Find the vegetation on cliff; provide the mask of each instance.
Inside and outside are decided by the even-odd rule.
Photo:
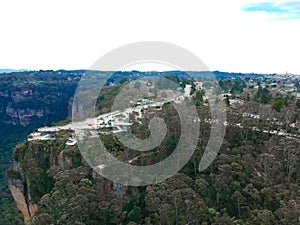
[[[199,173],[198,166],[210,136],[209,109],[203,98],[204,92],[196,92],[192,100],[196,104],[201,123],[199,143],[193,156],[184,168],[174,176],[161,183],[144,187],[132,187],[114,183],[101,177],[88,166],[76,146],[66,146],[65,142],[73,134],[69,132],[59,132],[55,141],[36,141],[20,143],[14,151],[15,165],[7,172],[8,178],[12,185],[17,181],[23,184],[27,189],[23,191],[25,204],[37,204],[37,211],[31,214],[27,221],[29,225],[51,224],[152,224],[255,225],[287,225],[299,223],[300,148],[299,140],[274,133],[283,129],[290,130],[289,124],[300,116],[295,99],[279,95],[263,88],[251,89],[244,93],[247,86],[244,80],[237,79],[233,82],[225,80],[220,84],[223,90],[232,94],[231,99],[227,98],[230,107],[230,100],[243,100],[244,104],[227,108],[228,125],[225,138],[217,158],[207,170]],[[101,135],[104,144],[115,157],[127,164],[130,160],[135,165],[148,165],[153,164],[167,157],[176,147],[180,131],[177,114],[170,104],[165,104],[162,110],[148,114],[140,121],[132,120],[132,133],[143,139],[149,135],[147,124],[154,115],[165,119],[168,129],[167,135],[160,146],[146,153],[133,151],[124,146],[112,135]],[[128,80],[121,80],[118,85],[105,87],[97,103],[99,113],[106,112],[112,102],[112,98]],[[280,98],[280,109],[271,103],[279,101]],[[117,72],[116,77],[125,75]],[[245,111],[251,116],[244,116]],[[116,82],[113,78],[110,82]],[[221,77],[226,75],[220,73]]]
[[[295,140],[273,134],[256,131],[246,128],[254,122],[247,120],[237,121],[243,117],[236,116],[236,110],[228,110],[229,123],[243,122],[244,129],[229,125],[220,153],[212,165],[205,172],[200,172],[196,169],[209,136],[209,124],[203,122],[201,132],[202,138],[193,157],[189,162],[178,174],[159,184],[136,188],[113,183],[96,174],[86,165],[82,159],[80,164],[76,164],[74,158],[70,164],[66,158],[58,167],[56,158],[63,152],[64,156],[71,149],[77,151],[76,147],[63,146],[63,142],[55,141],[50,144],[31,143],[27,149],[20,147],[16,149],[15,155],[22,163],[22,167],[28,175],[29,189],[35,188],[29,191],[32,200],[38,204],[38,210],[34,216],[27,224],[33,225],[44,224],[211,224],[246,225],[274,224],[283,225],[298,224],[299,212],[299,185],[300,163],[299,142]],[[158,154],[154,151],[150,154],[140,156],[134,163],[138,165],[153,164],[156,160],[160,160],[170,153],[176,145],[176,136],[167,137],[165,148],[158,149]],[[125,161],[134,155],[128,151],[111,135],[103,139],[115,157]],[[167,114],[166,118],[175,122],[176,113],[172,114],[172,109],[167,106],[160,116]],[[206,117],[208,108],[201,106],[198,111]],[[177,124],[168,123],[172,130],[176,131]],[[33,183],[40,175],[42,178]],[[133,129],[142,129],[140,126]]]

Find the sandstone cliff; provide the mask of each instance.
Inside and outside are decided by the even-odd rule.
[[[66,146],[65,142],[72,133],[65,131],[58,134],[55,141],[39,141],[25,142],[17,146],[14,151],[14,162],[11,168],[7,172],[7,181],[9,188],[18,208],[24,216],[24,220],[26,224],[51,224],[53,220],[58,224],[62,221],[73,221],[69,217],[74,215],[78,216],[83,209],[91,207],[84,215],[89,217],[89,211],[93,212],[95,205],[106,205],[119,212],[115,215],[122,213],[120,206],[126,204],[129,198],[126,186],[118,185],[106,180],[92,170],[84,161],[81,156],[77,146]],[[74,212],[72,211],[78,208],[73,205],[79,204],[82,200],[82,205],[78,206],[79,211]],[[131,195],[135,195],[136,189],[131,189]],[[53,217],[60,214],[59,218]]]
[[[75,166],[75,164],[81,162],[80,156],[73,153],[75,147],[66,147],[64,144],[64,139],[66,134],[61,134],[61,140],[53,142],[49,141],[43,142],[25,142],[17,146],[14,151],[14,162],[11,167],[7,172],[7,181],[9,188],[18,208],[23,214],[25,223],[34,216],[38,208],[37,203],[41,194],[45,194],[42,192],[36,196],[36,189],[38,189],[35,179],[38,179],[42,176],[48,176],[49,170],[57,171],[69,169]],[[34,192],[34,196],[30,195]]]

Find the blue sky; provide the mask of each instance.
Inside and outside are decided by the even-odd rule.
[[[154,0],[150,1],[132,0],[89,0],[85,1],[79,0],[10,0],[8,1],[0,1],[0,25],[2,32],[0,36],[0,68],[24,69],[83,69],[88,68],[103,55],[118,47],[135,42],[146,41],[160,41],[169,42],[185,48],[195,54],[212,70],[239,72],[283,73],[290,72],[300,74],[299,54],[300,50],[300,36],[299,1],[290,1],[278,0],[274,1],[236,0],[221,1],[217,0],[191,0],[187,1],[177,0]]]

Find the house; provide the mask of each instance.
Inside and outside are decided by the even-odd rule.
[[[192,85],[187,85],[186,84],[185,89],[184,97],[187,97],[187,99],[190,95],[192,89]]]
[[[148,99],[142,99],[142,103],[145,104],[149,104],[150,102],[150,100]]]
[[[50,141],[56,140],[56,138],[52,138],[50,135],[50,131],[49,133],[45,132],[34,132],[30,134],[27,139],[28,141],[32,141],[37,140],[43,141],[52,140]]]
[[[77,142],[77,140],[73,138],[69,138],[65,144],[69,146],[74,146]]]
[[[290,124],[289,126],[292,128],[294,128],[298,130],[299,133],[300,131],[300,120],[296,120],[296,122]]]
[[[201,90],[203,87],[203,83],[201,82],[194,82],[194,83],[196,90],[197,91]]]
[[[222,95],[224,99],[227,98],[231,98],[232,96],[232,94],[230,93],[223,93]]]

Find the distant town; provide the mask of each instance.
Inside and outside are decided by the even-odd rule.
[[[47,141],[55,140],[54,134],[60,130],[78,131],[67,140],[65,144],[71,146],[76,145],[78,140],[84,136],[85,131],[92,130],[98,130],[98,134],[114,134],[124,132],[128,132],[132,124],[129,117],[134,114],[136,118],[142,118],[145,113],[154,110],[161,110],[164,104],[172,102],[172,103],[179,104],[186,100],[196,100],[194,103],[207,106],[209,102],[209,93],[213,90],[206,82],[196,81],[178,82],[177,94],[172,93],[170,96],[158,96],[154,97],[153,93],[146,93],[150,98],[140,98],[130,102],[130,107],[102,114],[94,118],[89,118],[84,121],[70,123],[65,125],[39,128],[36,132],[31,133],[28,137],[28,141]],[[251,75],[247,76],[220,80],[219,83],[221,90],[222,101],[225,101],[226,105],[233,110],[241,107],[247,102],[251,100],[264,104],[272,104],[272,109],[279,112],[282,107],[287,107],[288,101],[292,100],[296,102],[296,106],[300,107],[300,76],[290,74],[278,75],[274,75],[255,76]],[[276,125],[273,129],[252,127],[254,129],[269,133],[286,136],[293,138],[299,137],[300,129],[300,120],[297,116],[293,121],[289,121],[288,129],[282,129],[284,123],[275,117],[266,119]],[[259,121],[264,116],[257,113],[252,113],[249,111],[242,114],[242,118],[250,118]],[[23,98],[20,96],[31,94],[31,90],[22,90],[24,91],[14,93],[15,98]],[[206,118],[205,122],[212,123],[219,123],[215,121]],[[241,123],[236,122],[234,126],[242,127]],[[229,122],[225,121],[223,125],[227,126]],[[0,91],[0,96],[5,94]],[[139,82],[139,85],[143,84],[143,82]],[[31,116],[29,114],[22,117]]]

